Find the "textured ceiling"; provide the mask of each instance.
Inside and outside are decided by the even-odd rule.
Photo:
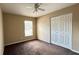
[[[38,13],[33,13],[34,9],[34,3],[0,3],[0,7],[2,8],[3,12],[11,13],[25,16],[37,17],[48,14],[48,13],[53,12],[57,10],[59,10],[66,7],[73,5],[75,4],[73,3],[42,3],[40,7],[46,10],[44,11],[40,11],[39,9]]]

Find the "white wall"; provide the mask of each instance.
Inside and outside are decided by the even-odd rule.
[[[39,17],[37,24],[37,33],[38,39],[39,39],[46,42],[50,43],[50,21],[48,19],[50,18],[44,17],[40,18]]]
[[[2,13],[0,8],[0,55],[4,54],[3,53],[3,49],[4,51],[3,46],[3,26],[2,17]]]

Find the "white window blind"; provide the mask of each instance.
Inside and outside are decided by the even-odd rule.
[[[32,36],[33,34],[33,21],[24,21],[24,25],[25,29],[24,28],[25,34],[25,36]]]

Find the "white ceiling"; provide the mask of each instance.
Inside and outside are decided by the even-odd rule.
[[[73,5],[75,4],[73,3],[43,3],[40,7],[44,9],[45,9],[45,11],[41,11],[39,10],[37,14],[32,12],[34,11],[34,3],[0,3],[0,7],[2,8],[3,12],[11,13],[16,14],[22,15],[25,16],[37,17],[47,14],[51,12],[53,12],[57,10],[59,10],[66,7]]]

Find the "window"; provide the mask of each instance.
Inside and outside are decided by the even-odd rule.
[[[33,34],[33,22],[31,21],[24,21],[24,25],[25,27],[24,32],[25,30],[25,36],[32,36]]]

